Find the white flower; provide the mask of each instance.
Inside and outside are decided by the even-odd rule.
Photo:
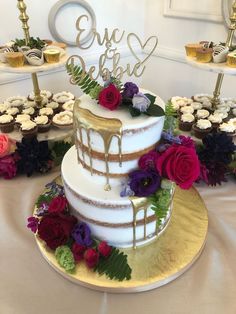
[[[134,108],[139,110],[141,112],[146,112],[149,107],[151,103],[151,102],[144,94],[140,93],[136,94],[135,94],[132,100],[132,103]]]

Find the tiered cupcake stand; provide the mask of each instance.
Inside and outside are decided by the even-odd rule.
[[[44,63],[43,65],[39,66],[24,65],[23,67],[15,68],[8,65],[9,64],[0,63],[0,72],[20,74],[30,74],[32,79],[35,97],[35,101],[38,108],[42,107],[42,96],[40,95],[40,91],[37,74],[39,73],[46,72],[62,67],[65,65],[68,58],[66,54],[61,57],[59,62],[55,63]],[[39,134],[37,137],[39,141],[48,140],[59,141],[71,136],[72,134],[72,130],[65,129],[51,128],[48,132]],[[21,20],[24,32],[26,44],[29,43],[30,36],[28,22],[29,18],[26,12],[26,6],[23,0],[17,0],[18,4],[17,6],[20,11],[19,19]],[[17,141],[21,141],[22,136],[19,131],[14,131],[9,134],[11,138]]]
[[[196,58],[189,57],[185,57],[188,64],[194,67],[204,70],[216,73],[218,73],[217,81],[213,95],[212,103],[214,108],[220,103],[220,94],[223,81],[225,73],[227,75],[236,75],[236,68],[233,68],[226,65],[226,63],[201,63],[197,61],[196,62]],[[233,43],[233,39],[234,33],[236,29],[236,0],[235,0],[232,5],[232,12],[230,18],[230,22],[228,36],[226,42],[226,47],[231,48]]]

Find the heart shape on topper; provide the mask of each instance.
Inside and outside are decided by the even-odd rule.
[[[139,37],[134,33],[129,33],[127,37],[127,43],[130,50],[132,54],[135,58],[141,64],[145,63],[152,55],[154,52],[156,48],[158,43],[158,39],[156,36],[152,36],[148,38],[144,44],[143,45]],[[147,53],[147,57],[142,60],[140,59],[135,51],[132,46],[131,39],[132,41],[132,37],[133,38],[137,41],[140,46],[143,52],[146,47],[150,47],[148,45],[154,38],[155,40],[153,47],[150,50],[149,52],[145,52]]]

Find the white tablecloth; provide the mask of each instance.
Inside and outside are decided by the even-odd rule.
[[[209,230],[205,248],[201,256],[191,268],[179,278],[163,287],[145,293],[133,294],[108,294],[87,289],[69,282],[51,268],[43,258],[37,247],[33,235],[26,227],[27,217],[31,215],[35,200],[42,191],[45,184],[55,178],[59,173],[55,170],[49,174],[31,178],[19,177],[10,181],[0,180],[0,314],[7,314],[93,314],[97,313],[122,314],[126,313],[145,314],[153,313],[172,314],[236,314],[236,182],[231,181],[220,187],[210,188],[203,185],[197,185],[198,190],[203,198],[209,211]]]

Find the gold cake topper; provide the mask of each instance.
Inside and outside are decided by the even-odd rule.
[[[76,22],[76,27],[78,31],[76,42],[78,47],[83,50],[86,50],[92,47],[95,42],[100,46],[105,46],[105,51],[99,57],[98,67],[92,66],[87,70],[84,59],[80,55],[72,56],[67,60],[67,65],[73,65],[76,58],[82,71],[82,75],[79,77],[81,82],[85,77],[87,73],[91,80],[96,80],[100,77],[104,78],[114,77],[122,81],[124,75],[140,77],[144,72],[146,67],[145,65],[149,58],[153,55],[158,43],[158,38],[154,36],[149,37],[143,45],[142,40],[134,33],[130,33],[126,36],[125,30],[121,32],[117,27],[110,32],[106,27],[103,36],[98,32],[96,28],[92,28],[92,35],[89,43],[82,44],[81,38],[86,31],[81,25],[84,21],[89,19],[87,15],[81,15]],[[133,66],[129,63],[125,66],[121,66],[120,62],[121,58],[121,54],[116,46],[125,39],[131,54],[137,62]],[[142,59],[140,56],[140,49],[142,53],[144,50],[147,55]],[[106,66],[108,62],[111,63],[111,67]]]

